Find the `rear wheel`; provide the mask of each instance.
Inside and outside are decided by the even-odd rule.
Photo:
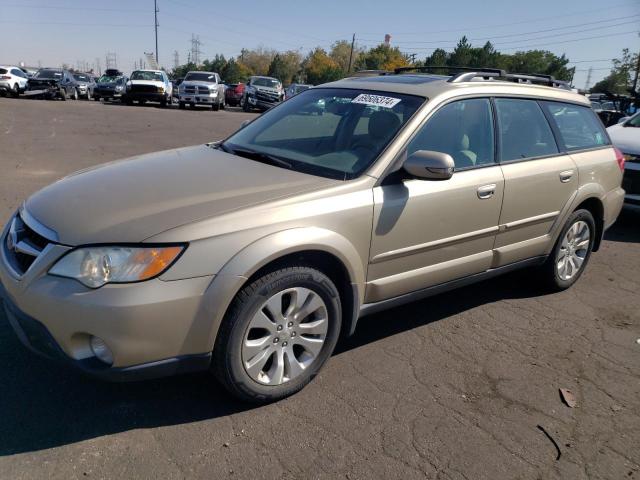
[[[16,83],[13,87],[12,92],[11,92],[13,97],[19,97],[20,89],[19,90],[19,85]]]
[[[97,95],[92,98],[96,101],[100,101],[100,96]]]
[[[594,219],[591,213],[587,210],[580,209],[571,214],[560,234],[555,246],[542,269],[545,281],[550,288],[557,291],[569,288],[578,280],[586,267],[593,248],[596,232]]]
[[[185,109],[185,102],[179,102],[178,107],[179,105],[179,109]]]
[[[66,101],[67,99],[67,93],[65,89],[63,88],[61,88],[59,92],[59,97],[62,101]]]
[[[243,111],[248,112],[251,110],[248,99],[247,97],[243,97],[242,102]]]
[[[231,393],[242,400],[263,403],[277,400],[297,392],[313,379],[333,352],[339,336],[341,321],[341,306],[338,292],[332,281],[320,271],[304,266],[293,266],[268,273],[257,279],[238,293],[222,323],[215,346],[213,367],[218,378]]]

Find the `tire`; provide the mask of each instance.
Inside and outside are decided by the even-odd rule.
[[[78,90],[74,88],[72,98],[74,100],[79,100],[79,97]]]
[[[160,100],[160,104],[161,108],[167,108],[167,100],[168,99],[164,98]]]
[[[244,97],[242,103],[242,107],[244,112],[250,112],[251,110],[248,100],[246,97]]]
[[[234,299],[220,327],[213,353],[214,358],[212,369],[219,380],[230,393],[241,400],[254,403],[265,403],[282,399],[299,391],[314,378],[331,355],[339,338],[341,325],[341,306],[339,294],[334,284],[327,276],[315,269],[303,266],[292,266],[267,273],[242,289]],[[293,297],[305,305],[311,304],[318,309],[296,319]],[[255,339],[256,333],[267,339],[258,345],[248,346],[245,342],[260,342],[263,338]],[[246,366],[252,359],[257,366],[250,374]],[[310,344],[315,352],[305,349]],[[278,305],[275,309],[265,304]],[[254,361],[258,356],[262,361]],[[318,341],[324,336],[324,342]]]
[[[596,237],[596,231],[594,218],[588,210],[580,209],[571,214],[561,232],[552,251],[541,270],[544,283],[553,291],[561,291],[569,288],[578,280],[584,271],[591,255]],[[588,230],[588,236],[585,240],[585,234]],[[577,238],[572,241],[570,237]]]
[[[125,105],[132,106],[133,106],[134,103],[132,99],[128,98],[124,98],[123,101],[127,104]]]
[[[100,96],[97,96],[97,95],[93,97],[94,100],[98,102],[100,101]]]
[[[61,88],[59,93],[59,97],[62,101],[66,101],[67,99],[67,93],[65,89],[63,88]]]
[[[213,111],[219,111],[220,107],[220,103],[219,101],[211,105]]]
[[[20,93],[19,85],[16,83],[13,87],[11,93],[13,97],[18,98]]]
[[[179,109],[185,109],[185,103],[183,102],[179,102],[178,107],[179,105]]]

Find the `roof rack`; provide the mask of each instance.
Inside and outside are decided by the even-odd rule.
[[[468,82],[476,79],[509,81],[519,83],[545,85],[559,88],[570,89],[569,82],[558,80],[551,75],[539,74],[527,74],[509,73],[502,69],[490,68],[458,67],[456,66],[425,66],[421,67],[399,67],[394,70],[395,75],[413,71],[421,72],[446,71],[446,75],[450,76],[448,82],[453,83],[457,83]]]

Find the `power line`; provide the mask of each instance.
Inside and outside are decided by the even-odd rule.
[[[594,9],[570,12],[563,14],[559,14],[551,16],[534,18],[513,22],[480,26],[470,26],[438,31],[404,32],[397,34],[397,36],[403,35],[419,35],[439,33],[456,33],[462,31],[466,31],[471,32],[481,30],[533,23],[541,21],[551,20],[570,16],[572,17],[584,15],[597,12],[601,12],[605,9],[602,7]],[[607,9],[611,9],[622,6],[626,6],[637,5],[637,0],[633,0],[631,1],[607,5]],[[365,32],[361,35],[379,35],[381,32]]]
[[[76,11],[80,7],[57,6],[51,5],[33,5],[11,4],[6,4],[2,7],[9,8],[20,8],[43,9],[66,10],[72,10]],[[131,12],[146,13],[146,10],[136,9],[107,8],[97,7],[90,7],[83,5],[81,8],[82,11],[106,11],[123,13],[124,12]]]
[[[560,30],[565,30],[595,23],[600,23],[624,19],[626,20],[630,18],[640,17],[640,14],[623,17],[596,22],[590,22],[588,23],[542,30],[526,32],[521,32],[514,34],[477,38],[473,38],[467,39],[471,42],[478,41],[492,41],[501,38],[520,37],[518,40],[500,42],[503,44],[547,38],[548,36],[528,38],[520,38],[524,36]],[[609,25],[604,25],[591,28],[556,34],[555,36],[562,36],[615,27],[630,24],[638,24],[638,19]],[[393,43],[399,45],[418,44],[429,44],[451,42],[457,42],[457,40],[435,40],[431,41],[407,41],[395,42]]]
[[[66,22],[31,22],[16,20],[0,20],[0,23],[5,24],[33,25],[62,25],[69,26],[92,27],[130,27],[134,28],[153,27],[153,25],[149,24],[122,24],[100,23],[88,23]]]

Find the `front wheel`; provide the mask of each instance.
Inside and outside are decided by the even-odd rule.
[[[79,95],[78,90],[74,88],[72,97],[74,100],[78,100],[79,99]]]
[[[247,97],[244,97],[242,103],[243,111],[248,112],[250,112],[251,108]]]
[[[242,400],[259,403],[275,401],[293,394],[300,390],[314,378],[333,352],[339,336],[341,324],[341,306],[339,294],[333,282],[319,270],[303,266],[294,266],[267,273],[244,288],[235,298],[220,328],[215,346],[213,367],[218,378],[231,393]]]
[[[594,218],[588,210],[581,209],[572,213],[565,225],[551,253],[542,269],[545,281],[550,288],[557,291],[564,290],[572,286],[578,279],[586,267],[592,251],[595,239],[596,231]]]

